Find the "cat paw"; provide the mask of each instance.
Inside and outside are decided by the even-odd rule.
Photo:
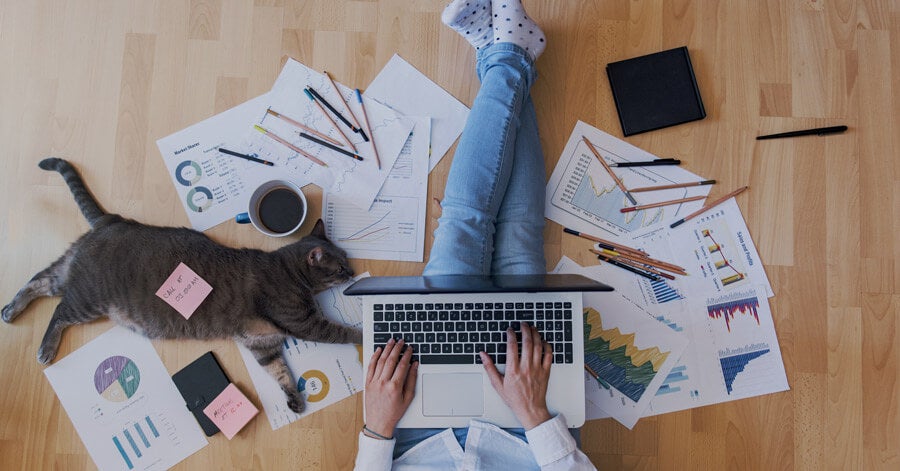
[[[305,405],[302,396],[298,393],[287,394],[288,398],[287,405],[292,411],[299,414],[305,409]]]
[[[53,360],[57,354],[57,350],[47,350],[41,348],[38,353],[37,360],[43,365],[49,365]]]
[[[11,302],[2,308],[2,313],[0,316],[4,322],[9,323],[15,320],[22,311],[21,309],[16,309],[15,302]]]

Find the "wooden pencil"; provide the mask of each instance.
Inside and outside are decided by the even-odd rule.
[[[695,182],[674,184],[645,187],[633,188],[629,190],[632,192],[642,192],[663,190],[672,189],[684,188],[696,186],[707,185],[711,185],[716,183],[716,180],[701,180],[703,181]]]
[[[328,165],[314,156],[306,152],[277,135],[258,125],[254,125],[254,128],[279,143],[319,165],[326,167],[328,167]]]
[[[357,100],[360,105],[362,111],[362,115],[366,129],[367,134],[370,136],[370,140],[378,169],[381,170],[381,165],[374,134],[372,132],[370,127],[364,102],[359,89],[355,89],[355,92]]]
[[[587,145],[597,159],[602,165],[612,178],[616,184],[634,206],[638,204],[636,201],[626,188],[623,183],[614,172],[607,162],[605,160],[599,153],[590,141],[584,136],[582,136],[583,140]]]
[[[625,253],[632,253],[637,256],[647,256],[647,254],[639,250],[635,249],[613,242],[588,234],[568,228],[563,227],[564,232],[584,238],[605,246],[613,248],[618,251]]]
[[[330,74],[326,71],[323,71],[323,73],[327,78],[333,89],[336,95],[341,98],[341,100],[344,104],[349,116],[352,121],[354,125],[354,132],[360,133],[364,140],[368,142],[369,138],[367,137],[366,133],[362,132],[362,129],[359,122],[356,117],[351,107],[343,100],[343,96],[340,91]]]
[[[737,195],[741,193],[749,188],[749,186],[745,186],[738,189],[707,205],[695,212],[671,224],[669,228],[674,228],[687,221],[703,213],[716,206]]]
[[[624,213],[670,205],[678,204],[705,199],[707,197],[704,195],[699,195],[701,196],[696,196],[678,199],[646,204],[623,208],[620,209],[620,212]]]
[[[588,249],[593,253],[597,255],[603,255],[636,268],[671,280],[675,280],[675,277],[667,273],[663,272],[661,268],[652,265],[643,260],[636,260],[614,251],[606,250],[599,251],[595,249]]]
[[[353,149],[354,153],[358,153],[358,151],[351,141],[341,129],[338,125],[331,117],[323,107],[321,103],[319,103],[308,89],[304,89],[304,92],[307,96],[316,106],[320,111],[323,116],[330,122],[333,127],[343,138],[348,146]]]
[[[295,120],[277,112],[270,108],[267,109],[267,113],[288,123],[298,128],[317,136],[322,139],[330,142],[336,145],[341,146],[345,144],[332,138],[325,134],[318,131]]]

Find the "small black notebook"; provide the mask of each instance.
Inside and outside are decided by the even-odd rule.
[[[706,116],[687,48],[682,47],[611,63],[606,68],[624,136],[632,135],[701,119]]]
[[[186,402],[186,406],[193,414],[206,435],[212,436],[219,432],[218,427],[204,414],[203,409],[219,395],[230,383],[225,373],[211,351],[200,357],[172,376],[173,381]]]

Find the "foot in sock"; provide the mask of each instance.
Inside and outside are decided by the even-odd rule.
[[[515,44],[529,52],[534,60],[540,56],[546,47],[546,40],[543,32],[533,20],[528,17],[520,0],[493,0],[492,6],[494,43],[507,42]]]
[[[444,10],[442,14],[442,22],[456,31],[477,49],[487,46],[493,42],[491,8],[491,0],[453,0]]]

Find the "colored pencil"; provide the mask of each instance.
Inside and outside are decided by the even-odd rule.
[[[613,248],[618,251],[635,254],[637,256],[646,256],[646,253],[620,244],[603,239],[578,231],[563,227],[564,232],[590,240],[606,246],[606,248]]]
[[[241,158],[246,160],[255,162],[270,166],[275,166],[272,162],[268,161],[249,155],[243,154],[220,147],[218,151],[225,154]]]
[[[368,142],[369,138],[363,130],[360,125],[352,109],[348,103],[344,102],[343,97],[339,89],[331,76],[327,71],[323,71],[324,75],[326,76],[334,91],[336,95],[341,98],[341,100],[344,104],[350,118],[353,122],[353,131],[359,134],[363,137],[364,141]]]
[[[372,146],[373,151],[376,161],[377,167],[380,171],[381,166],[380,160],[376,144],[374,135],[371,130],[369,123],[365,106],[359,89],[355,89],[355,92],[357,100],[360,105],[362,111],[362,115],[367,132],[371,138],[370,142]]]
[[[609,384],[605,381],[587,364],[585,364],[584,367],[587,372],[603,387],[608,390],[610,389],[610,388]]]
[[[268,108],[267,113],[288,123],[298,128],[315,135],[336,145],[342,145],[344,144],[334,139],[329,136],[314,129],[288,117]]]
[[[303,132],[300,132],[299,135],[304,138],[311,141],[335,151],[362,162],[363,158],[357,154],[348,151],[342,148],[329,143],[312,136]]]
[[[328,167],[328,165],[314,156],[293,145],[289,142],[264,128],[258,125],[254,125],[255,129],[292,150],[321,166]]]
[[[597,255],[602,255],[610,257],[620,262],[650,273],[659,276],[672,280],[676,278],[668,273],[664,273],[661,268],[649,264],[644,260],[637,260],[631,257],[626,256],[616,251],[606,249],[599,251],[595,249],[588,249],[593,253]]]
[[[745,186],[738,189],[707,205],[695,212],[671,224],[669,228],[674,228],[695,217],[724,202],[729,199],[741,193],[749,188],[749,186]]]
[[[634,188],[630,189],[631,193],[638,192],[655,191],[662,190],[684,188],[696,186],[709,185],[715,184],[717,180],[703,180],[698,182],[682,183],[676,184],[655,186]]]
[[[620,212],[624,213],[647,209],[688,202],[700,200],[707,198],[704,194],[699,196],[696,196],[678,199],[640,205],[631,207],[621,208]]]
[[[642,270],[633,267],[604,255],[598,253],[597,257],[601,260],[623,269],[624,269],[633,273],[649,279],[652,281],[660,281],[660,277]]]
[[[333,127],[343,138],[346,144],[355,152],[357,152],[357,150],[345,133],[343,132],[337,124],[323,107],[322,105],[313,95],[310,88],[308,88],[303,90],[307,96],[316,106],[320,111],[325,118],[331,123]]]
[[[614,180],[616,184],[625,195],[628,200],[634,205],[638,204],[633,197],[625,187],[623,183],[614,172],[610,166],[595,148],[591,142],[584,136],[582,136],[583,140],[588,146],[597,159]]]

